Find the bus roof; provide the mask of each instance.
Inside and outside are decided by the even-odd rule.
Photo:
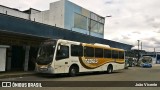
[[[115,48],[113,48],[108,45],[96,43],[94,44],[89,43],[85,43],[74,41],[67,40],[61,39],[54,39],[56,40],[68,43],[74,44],[78,45],[76,44],[82,44],[82,45],[91,47],[100,48],[108,49],[120,51],[125,51],[123,49]]]

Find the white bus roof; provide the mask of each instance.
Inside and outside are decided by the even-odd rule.
[[[108,45],[97,43],[93,44],[96,45],[105,47],[110,48],[110,46]]]

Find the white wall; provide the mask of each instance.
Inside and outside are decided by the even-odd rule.
[[[6,65],[6,48],[9,46],[6,46],[0,45],[0,71],[5,71]]]
[[[65,0],[60,0],[62,1],[58,1],[50,4],[50,9],[49,20],[49,24],[55,26],[56,24],[56,27],[64,28],[64,7],[65,9],[64,4]]]
[[[37,22],[47,24],[49,24],[49,10],[44,11],[31,14],[31,20]]]
[[[62,1],[53,2],[55,3],[50,3],[50,9],[48,10],[35,13],[32,13],[31,16],[31,20],[33,21],[42,23],[58,27],[63,28],[64,28],[64,0],[60,0]]]
[[[13,9],[1,6],[0,7],[0,13],[1,13],[13,16],[25,19],[29,19],[29,14],[24,13],[20,11],[14,10]]]

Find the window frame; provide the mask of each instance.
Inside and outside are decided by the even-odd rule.
[[[73,20],[74,20],[74,28],[83,29],[83,30],[88,30],[88,20],[86,16],[83,15],[78,13],[74,13],[74,19]],[[83,21],[82,16],[86,22],[85,23],[87,24],[84,24],[84,21]],[[79,24],[79,23],[83,23],[84,25]],[[76,20],[80,19],[80,21],[76,21]],[[76,15],[78,16],[76,17]],[[84,25],[86,26],[84,27]],[[81,26],[83,26],[82,28]],[[78,19],[75,18],[78,18]],[[81,26],[78,25],[81,25]],[[78,24],[77,23],[78,23]]]

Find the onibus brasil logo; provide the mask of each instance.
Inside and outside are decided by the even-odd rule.
[[[37,83],[23,82],[2,82],[2,86],[0,87],[42,87],[41,83]]]

